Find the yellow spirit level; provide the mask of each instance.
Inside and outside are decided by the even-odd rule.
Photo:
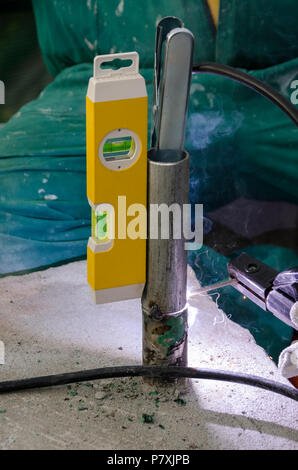
[[[87,136],[87,195],[92,211],[92,235],[88,241],[87,258],[88,279],[96,303],[106,303],[140,297],[144,286],[146,274],[146,238],[129,238],[127,234],[126,210],[135,203],[146,207],[147,191],[147,120],[148,102],[145,81],[139,73],[139,55],[135,52],[130,53],[97,56],[94,61],[94,76],[90,79],[86,102]],[[113,70],[110,66],[117,60],[130,65]]]

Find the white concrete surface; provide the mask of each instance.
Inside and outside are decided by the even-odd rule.
[[[298,449],[298,405],[287,398],[255,388],[212,381],[193,381],[186,392],[175,386],[157,389],[158,394],[140,379],[116,379],[106,381],[47,389],[15,393],[0,396],[0,449],[253,449]],[[86,279],[86,262],[79,262],[24,276],[2,278],[0,282],[0,338],[5,344],[6,365],[0,366],[0,381],[5,380],[57,373],[111,365],[141,364],[141,315],[140,300],[97,306],[93,305]],[[256,343],[249,332],[229,320],[208,296],[192,299],[190,318],[189,364],[195,366],[245,372],[284,382],[274,364]],[[154,414],[153,424],[142,423],[142,413]],[[194,288],[199,287],[191,270],[188,283]],[[181,395],[186,405],[174,402]]]

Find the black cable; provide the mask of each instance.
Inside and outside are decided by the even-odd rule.
[[[68,373],[20,380],[16,380],[0,383],[0,394],[24,390],[62,385],[79,382],[102,379],[126,377],[155,377],[167,379],[170,378],[182,378],[203,379],[216,380],[248,385],[264,389],[287,397],[298,402],[298,390],[274,381],[263,378],[240,373],[234,373],[217,370],[195,369],[195,368],[171,366],[167,367],[153,366],[121,366],[119,367],[111,367]]]
[[[210,62],[203,62],[201,63],[194,64],[193,69],[193,74],[205,73],[223,76],[229,78],[250,88],[267,98],[276,105],[291,118],[294,123],[298,126],[298,110],[292,103],[274,88],[249,74],[229,66]]]

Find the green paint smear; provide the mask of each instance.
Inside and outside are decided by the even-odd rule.
[[[186,401],[180,398],[175,400],[174,401],[178,404],[184,406],[186,406]]]
[[[182,339],[185,333],[186,324],[184,315],[178,317],[170,317],[165,324],[166,326],[170,327],[169,330],[158,338],[158,343],[164,347],[169,349],[175,345],[179,341]]]
[[[153,423],[154,421],[154,413],[151,415],[143,413],[142,418],[142,422],[145,423]]]

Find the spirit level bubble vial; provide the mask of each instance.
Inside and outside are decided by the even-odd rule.
[[[104,303],[140,297],[144,286],[146,274],[146,239],[130,239],[127,235],[127,227],[120,226],[122,220],[128,219],[118,212],[118,197],[126,197],[126,208],[133,204],[141,204],[146,207],[147,193],[147,122],[148,100],[144,78],[139,73],[139,57],[136,52],[97,56],[94,61],[94,74],[89,83],[86,104],[87,134],[87,194],[92,213],[92,234],[88,242],[87,255],[88,280],[96,303]],[[116,62],[121,66],[117,69],[111,68]]]

